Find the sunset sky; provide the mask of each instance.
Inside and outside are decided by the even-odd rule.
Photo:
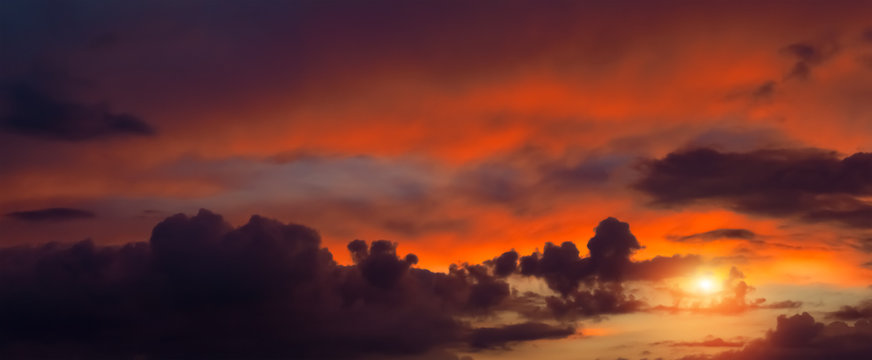
[[[14,359],[529,359],[682,359],[872,359],[872,1],[382,1],[378,0],[202,1],[0,0],[0,357]]]

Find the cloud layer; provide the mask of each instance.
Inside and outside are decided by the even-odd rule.
[[[772,216],[793,217],[808,221],[829,221],[856,228],[869,228],[872,224],[868,221],[872,208],[862,197],[872,194],[872,153],[858,153],[842,158],[833,152],[811,149],[791,149],[761,150],[739,153],[726,152],[705,148],[673,152],[661,159],[651,160],[644,165],[643,176],[634,187],[649,195],[657,206],[683,206],[703,203],[723,206],[742,212]]]
[[[566,337],[575,333],[573,322],[560,323],[555,320],[640,311],[647,304],[623,292],[623,284],[630,280],[653,281],[681,274],[700,262],[697,258],[670,257],[634,263],[629,256],[640,246],[627,224],[610,217],[598,225],[588,244],[591,257],[580,257],[574,243],[546,244],[545,252],[519,257],[513,250],[483,264],[453,265],[446,274],[415,268],[417,255],[398,256],[395,243],[384,240],[370,242],[355,240],[348,244],[354,265],[337,265],[330,252],[321,247],[319,234],[310,228],[254,216],[244,225],[234,229],[218,215],[203,209],[196,216],[174,215],[155,225],[149,242],[107,248],[85,241],[69,245],[50,244],[33,247],[14,247],[0,250],[0,334],[0,353],[6,358],[58,357],[111,357],[144,356],[148,358],[187,357],[303,358],[349,358],[371,354],[394,355],[420,355],[435,351],[504,348],[515,342]],[[519,294],[506,282],[506,276],[531,276],[544,279],[558,295]],[[496,315],[497,311],[516,311],[524,321],[482,326],[475,320]]]

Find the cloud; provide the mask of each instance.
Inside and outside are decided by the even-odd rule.
[[[709,242],[724,239],[737,239],[746,240],[753,243],[759,243],[763,242],[757,239],[757,234],[750,230],[737,228],[724,228],[720,229],[715,229],[701,233],[697,233],[683,236],[677,236],[673,238],[674,241],[681,242]]]
[[[864,301],[857,305],[847,305],[842,307],[838,310],[827,314],[828,318],[833,318],[839,320],[847,321],[863,319],[872,319],[872,299]]]
[[[138,117],[128,114],[110,112],[105,104],[88,105],[57,98],[30,85],[18,83],[3,90],[0,109],[4,109],[0,114],[0,129],[6,132],[51,140],[72,141],[82,141],[121,135],[150,136],[155,134],[155,129]]]
[[[733,341],[724,340],[724,338],[708,336],[706,339],[698,341],[683,341],[679,342],[673,341],[667,341],[654,343],[651,345],[667,345],[673,347],[741,347],[745,344],[744,341],[739,340]]]
[[[642,178],[633,186],[652,197],[654,206],[685,206],[699,203],[722,206],[741,212],[781,217],[794,217],[809,221],[828,221],[855,228],[869,228],[868,216],[872,213],[872,205],[867,204],[861,197],[872,194],[872,154],[859,153],[843,158],[838,157],[835,153],[816,149],[790,149],[760,150],[748,152],[723,152],[706,148],[700,148],[674,152],[661,159],[647,161],[642,168]]]
[[[24,211],[18,211],[5,214],[5,216],[19,220],[30,222],[49,222],[88,219],[96,217],[96,214],[90,211],[86,210],[70,208],[48,208],[43,209]]]
[[[498,257],[492,260],[491,263],[494,268],[495,275],[503,277],[509,275],[513,273],[517,270],[518,264],[519,254],[515,250],[511,250],[502,254]]]
[[[523,323],[477,328],[469,319],[491,312],[510,295],[508,284],[492,275],[485,265],[453,266],[447,274],[414,268],[416,255],[397,256],[395,243],[382,240],[368,244],[360,239],[348,243],[355,265],[341,266],[332,261],[332,254],[320,246],[320,236],[312,229],[255,216],[246,224],[235,229],[216,214],[202,209],[196,216],[174,215],[155,226],[150,241],[115,247],[100,247],[89,241],[68,245],[50,244],[37,247],[15,247],[0,250],[0,342],[0,353],[5,358],[61,357],[143,357],[348,358],[366,355],[423,355],[449,348],[481,348],[504,347],[512,342],[564,337],[575,332],[569,326],[553,327],[544,323]]]
[[[565,242],[558,246],[547,242],[542,253],[536,253],[520,258],[520,274],[543,278],[554,291],[566,295],[577,290],[581,282],[597,281],[604,282],[618,282],[626,280],[655,280],[683,274],[688,269],[700,263],[700,258],[693,256],[654,257],[654,259],[637,262],[630,261],[630,255],[641,246],[629,229],[629,224],[610,217],[602,221],[595,229],[595,236],[590,239],[587,245],[590,253],[590,257],[579,257],[579,251],[573,242]]]
[[[557,319],[571,320],[586,317],[599,317],[603,315],[632,313],[640,311],[649,307],[646,303],[632,295],[626,293],[624,288],[619,284],[602,284],[594,288],[577,290],[562,297],[551,296],[546,299],[547,308]]]
[[[770,80],[757,87],[751,94],[754,99],[763,100],[771,98],[775,92],[777,84],[775,81]]]
[[[452,196],[467,198],[477,203],[497,205],[508,208],[518,215],[544,212],[577,198],[583,194],[588,194],[594,189],[608,187],[614,183],[614,178],[620,169],[632,161],[633,157],[624,153],[595,154],[579,151],[567,151],[556,155],[548,153],[545,149],[532,146],[528,146],[508,153],[489,158],[482,162],[463,167],[455,176],[449,189]]]
[[[643,301],[626,293],[622,283],[626,281],[656,281],[686,274],[701,263],[701,258],[693,256],[656,257],[650,260],[635,262],[630,260],[631,253],[642,247],[629,228],[629,224],[610,217],[602,221],[595,229],[595,236],[590,239],[587,245],[590,253],[589,257],[580,257],[578,248],[571,242],[565,242],[558,246],[547,242],[542,253],[537,252],[520,258],[518,271],[521,275],[542,278],[552,290],[560,295],[545,298],[547,306],[554,316],[565,319],[623,313],[639,311],[647,306]]]
[[[149,358],[190,357],[302,358],[323,357],[347,358],[365,354],[417,354],[448,344],[463,344],[471,328],[453,316],[461,314],[472,281],[459,272],[449,275],[409,269],[414,257],[397,258],[391,243],[375,242],[364,252],[359,241],[351,244],[360,265],[346,267],[335,264],[330,253],[321,247],[318,233],[300,225],[288,225],[255,216],[245,225],[234,229],[219,216],[204,210],[195,216],[174,215],[155,226],[150,242],[130,244],[120,247],[99,247],[88,241],[68,247],[57,245],[2,250],[1,303],[3,322],[0,326],[0,352],[7,358],[58,357],[120,357],[142,355]]]
[[[785,79],[796,78],[802,80],[808,79],[811,73],[812,67],[818,66],[838,52],[839,48],[835,42],[828,42],[817,43],[805,42],[799,42],[791,44],[781,49],[782,53],[796,59],[794,66],[786,76]]]
[[[496,346],[501,346],[510,342],[525,341],[541,339],[551,339],[564,338],[575,333],[575,329],[570,327],[558,327],[542,323],[532,322],[528,322],[495,328],[491,327],[474,329],[471,336],[472,339],[471,343],[474,347],[483,348],[488,348]]]
[[[567,337],[575,333],[573,323],[564,320],[640,311],[648,306],[623,289],[626,281],[652,281],[672,276],[669,263],[695,264],[698,258],[673,257],[637,262],[629,260],[633,251],[641,247],[627,224],[610,217],[599,224],[588,245],[591,256],[581,259],[573,244],[547,245],[544,253],[521,257],[512,250],[482,264],[454,264],[444,273],[415,268],[418,258],[413,254],[398,256],[396,242],[353,240],[348,245],[354,265],[338,265],[329,251],[321,246],[319,233],[309,228],[256,216],[240,227],[232,227],[221,216],[203,209],[196,216],[172,215],[155,226],[149,241],[116,246],[99,246],[88,240],[70,245],[52,244],[0,249],[0,338],[0,353],[4,358],[75,357],[215,358],[220,357],[271,358],[351,358],[373,356],[444,357],[455,351],[506,348],[517,342]],[[543,278],[560,297],[513,291],[505,278],[521,275]],[[522,321],[503,323],[497,313],[516,312]],[[479,324],[481,319],[489,319],[486,326]]]
[[[737,360],[765,359],[770,360],[794,359],[798,360],[815,359],[868,359],[872,354],[872,324],[867,320],[859,320],[852,326],[840,321],[827,324],[817,322],[808,312],[790,316],[782,315],[778,316],[775,330],[770,330],[764,338],[752,341],[741,350],[729,351],[714,355],[695,355],[682,358],[682,360],[724,360],[728,359]]]

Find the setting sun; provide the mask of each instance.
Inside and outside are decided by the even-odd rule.
[[[706,294],[712,294],[717,292],[720,290],[718,285],[716,281],[710,277],[700,277],[696,279],[696,290],[701,293]]]

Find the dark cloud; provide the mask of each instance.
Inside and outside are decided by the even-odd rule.
[[[645,309],[649,306],[645,302],[626,292],[620,284],[602,284],[594,288],[581,289],[562,297],[551,296],[546,298],[547,307],[552,315],[560,319],[569,320],[586,317],[598,317],[602,315],[631,313]]]
[[[724,206],[740,212],[773,216],[790,216],[809,221],[827,221],[839,223],[849,227],[866,228],[871,226],[872,207],[860,198],[872,194],[872,154],[859,153],[843,158],[838,157],[835,153],[814,149],[796,149],[762,150],[741,153],[725,152],[704,148],[674,152],[661,159],[649,161],[642,166],[643,177],[633,186],[652,197],[656,206],[681,206],[704,203]]]
[[[414,268],[419,259],[413,254],[398,256],[396,243],[384,240],[373,241],[353,240],[348,245],[354,265],[340,266],[321,244],[317,231],[253,215],[245,225],[235,228],[218,215],[202,209],[196,216],[174,215],[156,225],[148,242],[105,247],[86,241],[70,245],[55,244],[0,249],[0,355],[4,358],[107,358],[130,357],[157,358],[347,358],[389,356],[394,357],[451,358],[450,351],[504,348],[521,341],[560,338],[575,334],[571,319],[639,311],[648,306],[624,289],[624,281],[661,279],[672,275],[672,263],[691,264],[699,259],[676,257],[634,262],[628,258],[640,245],[626,224],[611,217],[601,222],[588,245],[591,257],[581,258],[573,243],[546,246],[546,251],[521,258],[512,250],[482,264],[451,265],[447,274]],[[513,291],[504,278],[515,274],[543,278],[560,297]],[[497,312],[517,312],[525,321],[500,325]],[[476,319],[491,319],[486,326],[476,326]]]
[[[154,128],[136,116],[122,113],[112,113],[105,104],[88,105],[57,98],[41,90],[26,84],[16,84],[4,90],[0,102],[0,129],[7,132],[52,140],[81,141],[120,135],[151,136],[155,134]]]
[[[751,342],[741,350],[726,352],[714,355],[698,355],[681,358],[684,360],[750,360],[754,359],[779,360],[795,359],[802,360],[846,359],[851,360],[869,359],[872,355],[872,324],[867,320],[859,320],[852,326],[842,322],[834,322],[826,325],[817,321],[808,313],[804,313],[791,316],[780,315],[777,319],[776,329],[768,332],[765,338],[759,339]]]
[[[364,240],[355,240],[348,244],[348,250],[351,251],[352,258],[366,280],[370,283],[381,288],[390,288],[394,286],[413,264],[417,263],[418,259],[414,254],[407,255],[405,259],[398,259],[396,253],[396,244],[385,240],[373,241],[368,251]]]
[[[69,208],[48,208],[44,209],[24,211],[18,211],[5,214],[5,216],[19,220],[31,222],[48,222],[74,220],[94,218],[96,214],[88,210]]]
[[[756,243],[763,242],[758,239],[756,234],[751,230],[736,228],[725,228],[721,229],[716,229],[701,233],[697,233],[688,235],[675,237],[674,240],[680,242],[688,242],[695,241],[708,242],[723,239],[738,239],[745,240]]]
[[[839,310],[827,314],[828,318],[833,318],[839,320],[848,321],[862,319],[872,319],[872,299],[864,301],[857,305],[849,305],[841,307]]]
[[[494,268],[494,274],[502,277],[507,276],[513,273],[517,270],[518,264],[519,254],[515,250],[511,250],[502,254],[498,257],[492,260],[492,264]]]
[[[821,64],[835,54],[838,50],[838,45],[833,42],[814,43],[808,42],[798,42],[789,45],[781,49],[782,53],[797,60],[792,68],[786,76],[787,79],[794,78],[804,80],[809,78],[812,68]]]
[[[202,209],[196,216],[174,215],[156,225],[148,243],[134,243],[119,247],[99,247],[88,241],[67,246],[58,244],[0,249],[0,353],[5,358],[111,358],[140,356],[146,358],[348,358],[366,355],[424,355],[450,348],[501,348],[512,342],[567,336],[575,332],[571,327],[553,327],[544,323],[525,323],[479,328],[467,320],[493,311],[510,296],[509,285],[493,276],[490,267],[483,265],[453,266],[447,274],[415,269],[416,255],[397,256],[395,243],[382,240],[369,243],[358,239],[348,244],[355,264],[347,267],[336,264],[313,229],[254,216],[244,225],[235,229],[217,215]]]
[[[560,294],[545,299],[548,308],[555,317],[566,319],[633,312],[646,308],[647,304],[631,295],[627,294],[622,284],[625,281],[654,281],[686,274],[700,264],[701,260],[694,256],[656,257],[650,260],[635,262],[630,260],[630,255],[641,246],[629,229],[629,225],[614,218],[606,218],[595,228],[595,236],[588,241],[589,257],[582,257],[574,243],[566,241],[559,246],[547,242],[544,251],[521,257],[519,263],[519,274],[526,276],[532,276],[542,278],[552,290]]]
[[[542,323],[530,322],[525,323],[516,324],[495,328],[479,328],[474,330],[471,335],[471,343],[474,347],[483,348],[489,348],[497,346],[502,346],[511,342],[526,341],[540,339],[554,339],[566,337],[575,333],[575,329],[570,327],[558,327]]]
[[[588,241],[589,257],[580,257],[575,244],[571,242],[565,242],[558,246],[551,243],[546,244],[543,252],[520,257],[520,274],[528,276],[542,277],[554,291],[566,295],[574,292],[582,282],[598,281],[603,282],[619,282],[625,280],[655,280],[678,275],[699,264],[700,258],[691,256],[656,257],[650,260],[636,262],[630,261],[630,255],[641,246],[629,229],[629,225],[614,218],[606,218],[595,228],[595,236]]]

